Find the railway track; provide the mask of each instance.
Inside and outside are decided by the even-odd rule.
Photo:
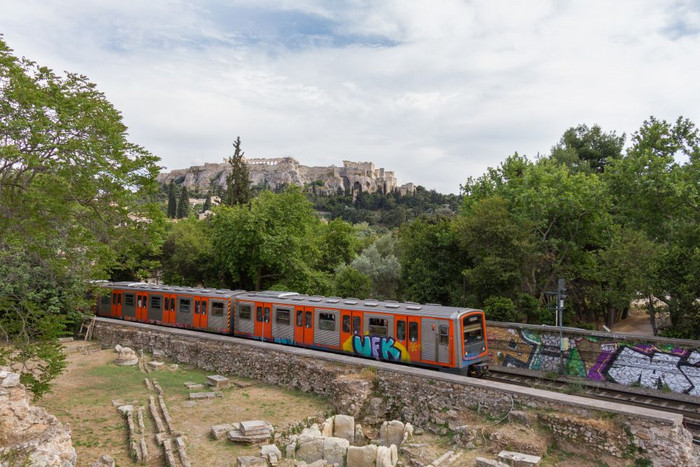
[[[531,375],[502,371],[491,367],[490,371],[483,379],[539,389],[564,393],[647,408],[666,411],[682,415],[684,419],[684,426],[693,434],[693,443],[700,446],[700,398],[672,393],[667,394],[659,391],[658,394],[649,394],[650,390],[620,387],[612,387],[603,384],[571,379],[548,379]]]

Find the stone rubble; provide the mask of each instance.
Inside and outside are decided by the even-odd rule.
[[[240,422],[236,428],[234,423],[234,426],[232,430],[228,432],[227,437],[230,441],[235,443],[252,444],[265,443],[271,439],[274,431],[272,425],[267,422],[258,420]]]
[[[13,372],[8,368],[0,368],[0,465],[26,465],[72,467],[77,463],[77,456],[72,444],[71,435],[69,427],[61,423],[44,409],[30,405],[31,395],[20,382],[19,374]]]
[[[542,458],[539,456],[534,456],[526,454],[504,450],[498,454],[498,458],[510,465],[519,467],[538,466],[540,465]]]
[[[219,375],[211,375],[207,377],[207,384],[212,387],[216,389],[224,389],[230,387],[230,383],[229,379],[223,376]]]
[[[113,348],[118,355],[114,362],[116,365],[125,366],[130,366],[137,365],[139,362],[138,356],[136,355],[135,351],[128,347],[123,347],[118,344]]]
[[[220,392],[195,392],[197,393],[192,393],[188,394],[189,400],[193,400],[212,399],[219,397],[223,397],[223,394]]]

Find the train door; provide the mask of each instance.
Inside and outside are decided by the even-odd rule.
[[[441,363],[450,363],[450,358],[451,354],[450,349],[450,335],[449,322],[440,320],[437,327],[437,356],[436,360]]]
[[[314,319],[314,312],[313,308],[300,306],[296,306],[295,309],[295,342],[301,345],[312,346],[314,343],[314,331],[313,327]]]
[[[143,293],[137,293],[136,302],[136,320],[144,322],[147,318],[147,304],[148,298],[147,294]]]
[[[352,311],[352,329],[353,335],[362,336],[364,335],[363,328],[363,311]]]
[[[407,347],[408,353],[412,362],[417,362],[421,360],[421,321],[419,317],[409,316],[407,318],[408,329],[407,338]]]
[[[164,297],[164,303],[162,321],[165,324],[174,324],[175,322],[176,296],[173,294],[165,294]]]
[[[205,297],[195,297],[194,308],[193,322],[193,326],[198,329],[207,329],[208,313],[208,299]]]
[[[271,304],[269,303],[256,302],[255,336],[264,338],[265,339],[272,339],[271,320]]]
[[[394,315],[395,323],[394,338],[396,342],[400,344],[406,349],[408,349],[407,342],[407,331],[408,327],[407,322],[407,317],[402,315]]]
[[[341,310],[341,347],[346,345],[346,344],[350,346],[349,350],[352,350],[352,343],[348,342],[352,337],[352,325],[351,327],[352,319],[352,315],[351,311],[347,310]]]
[[[116,317],[120,317],[122,310],[122,305],[123,293],[120,291],[112,291],[112,300],[111,315],[109,316]]]

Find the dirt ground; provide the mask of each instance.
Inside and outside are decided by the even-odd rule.
[[[147,410],[149,393],[144,382],[145,377],[156,379],[164,390],[167,407],[172,419],[174,429],[182,432],[187,438],[187,454],[192,466],[234,466],[239,455],[259,455],[259,447],[234,444],[226,440],[213,440],[209,434],[211,425],[261,419],[270,422],[277,431],[311,417],[324,417],[330,413],[330,405],[323,399],[300,392],[287,390],[234,377],[230,380],[250,385],[243,388],[232,385],[232,389],[224,389],[222,398],[188,401],[188,391],[183,382],[190,381],[204,383],[208,373],[194,368],[179,366],[175,369],[168,366],[145,375],[137,366],[123,367],[112,364],[117,354],[112,350],[100,350],[96,343],[75,342],[66,343],[68,368],[57,380],[52,392],[37,403],[71,427],[73,443],[78,455],[78,466],[86,466],[108,453],[120,466],[135,465],[128,455],[126,420],[118,413],[113,400],[146,407],[145,415],[146,433],[154,433],[152,420]],[[544,451],[542,466],[617,466],[633,465],[629,460],[598,456],[587,447],[555,440],[549,432],[489,419],[467,410],[465,419],[460,421],[480,432],[473,449],[457,448],[452,441],[452,435],[439,436],[426,432],[413,438],[404,448],[401,460],[406,465],[427,465],[451,450],[456,456],[451,466],[473,466],[477,456],[494,459],[501,449],[530,448]],[[165,465],[161,451],[150,434],[147,448],[152,459],[145,465],[154,466]],[[363,427],[369,436],[377,436],[377,427]],[[279,466],[293,466],[294,462],[285,460]]]
[[[614,325],[612,331],[614,332],[645,335],[653,336],[653,332],[648,312],[642,308],[632,308],[627,319],[622,320]]]

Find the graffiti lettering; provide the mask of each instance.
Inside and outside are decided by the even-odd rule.
[[[566,374],[598,381],[607,381],[627,385],[639,385],[644,387],[657,389],[666,388],[676,392],[700,396],[700,349],[676,347],[667,343],[662,344],[618,342],[602,339],[598,336],[577,335],[564,336],[563,342],[557,333],[536,330],[490,327],[487,335],[490,345],[496,356],[494,363],[514,367],[543,371],[557,370],[562,358]]]
[[[395,347],[396,341],[391,337],[365,336],[354,335],[352,339],[353,349],[354,353],[362,356],[382,359],[392,361],[398,361],[401,357],[401,350]]]

